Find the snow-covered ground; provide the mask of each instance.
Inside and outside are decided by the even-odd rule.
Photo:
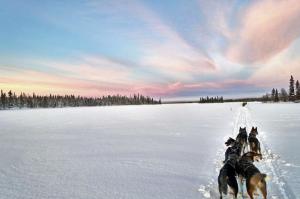
[[[243,125],[250,126],[257,125],[264,149],[265,159],[256,165],[263,171],[269,174],[268,184],[269,198],[292,199],[300,195],[300,158],[298,154],[300,147],[300,135],[297,131],[300,127],[300,106],[296,104],[269,104],[251,103],[246,108],[242,108],[240,103],[227,103],[223,104],[185,104],[100,107],[0,111],[0,198],[20,199],[45,198],[116,199],[145,199],[152,198],[171,199],[218,198],[216,181],[220,164],[224,156],[224,140],[229,136],[235,136],[238,126]]]
[[[249,107],[249,111],[252,112],[254,123],[261,127],[261,138],[265,148],[268,148],[269,156],[273,157],[270,161],[276,173],[271,181],[280,183],[280,187],[286,195],[276,198],[300,198],[300,153],[299,155],[300,147],[300,104],[283,104],[253,104]]]

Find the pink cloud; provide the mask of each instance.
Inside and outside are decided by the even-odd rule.
[[[128,81],[130,77],[127,77],[121,69],[119,73],[115,71],[106,71],[109,69],[94,68],[91,66],[87,67],[80,65],[70,65],[62,63],[55,63],[51,62],[46,64],[55,67],[59,70],[59,73],[52,74],[48,72],[38,71],[31,69],[21,69],[10,67],[0,67],[1,74],[0,75],[0,87],[6,90],[9,89],[16,91],[17,93],[22,92],[30,93],[34,92],[42,94],[72,94],[79,95],[98,96],[110,94],[130,94],[131,87],[135,83]]]
[[[208,56],[200,50],[189,44],[177,31],[173,29],[171,25],[166,23],[157,13],[139,1],[135,0],[132,0],[127,2],[109,1],[105,2],[97,1],[91,1],[87,2],[92,11],[85,13],[84,10],[79,12],[75,12],[75,16],[80,15],[81,12],[86,15],[87,19],[91,18],[92,22],[93,17],[89,13],[101,13],[103,16],[116,21],[122,21],[123,16],[143,24],[142,28],[132,26],[132,31],[124,33],[129,40],[132,40],[135,46],[139,51],[140,57],[136,60],[136,64],[149,70],[163,78],[174,81],[183,81],[192,80],[196,74],[198,76],[203,76],[213,71],[217,68],[215,62]],[[39,13],[48,21],[71,31],[90,37],[97,41],[101,35],[98,29],[87,31],[78,30],[78,24],[85,24],[88,22],[79,19],[75,26],[61,19],[57,16],[48,16],[47,13]],[[90,75],[99,78],[96,71],[94,74],[92,69],[87,70],[81,70],[85,74],[89,71],[91,71]],[[108,71],[103,73],[102,77],[108,77],[110,72]],[[121,74],[120,78],[116,79],[118,81],[124,77]],[[166,80],[159,80],[160,82]]]
[[[237,34],[233,37],[232,42],[227,52],[227,56],[232,60],[243,63],[253,63],[266,61],[286,48],[296,39],[300,36],[300,4],[298,0],[267,0],[263,1],[257,1],[246,10],[242,17],[240,30],[238,30]]]
[[[98,96],[116,94],[128,95],[136,93],[153,96],[168,96],[185,91],[192,91],[194,90],[198,92],[202,90],[212,89],[216,90],[228,88],[232,88],[236,86],[243,86],[252,85],[250,81],[244,80],[228,80],[213,82],[215,81],[197,82],[184,82],[180,81],[169,83],[150,83],[144,82],[134,83],[129,81],[126,83],[116,83],[101,81],[101,82],[93,80],[81,78],[74,76],[57,75],[33,70],[13,69],[4,75],[0,75],[0,87],[20,93],[21,92],[30,93],[34,92],[38,94],[62,94],[60,95],[69,94],[92,96]],[[1,66],[0,70],[4,70],[6,68]],[[56,66],[62,66],[61,64]]]
[[[215,31],[219,33],[223,36],[227,38],[231,38],[232,37],[232,33],[229,26],[229,19],[233,11],[234,7],[234,1],[230,0],[228,1],[215,1],[199,0],[199,7],[202,13],[204,14],[209,31],[215,32]],[[210,38],[209,36],[208,34],[208,38]]]
[[[292,48],[284,51],[264,65],[258,68],[255,72],[249,79],[250,82],[252,82],[258,86],[263,87],[276,87],[281,88],[279,87],[287,88],[290,75],[293,75],[295,78],[300,80],[300,57],[292,57],[289,55],[289,51],[294,51],[296,50]]]
[[[182,91],[191,91],[195,90],[195,91],[199,92],[202,90],[207,90],[211,89],[216,91],[218,90],[234,88],[238,86],[240,87],[247,86],[254,86],[256,85],[252,82],[248,80],[243,80],[229,79],[227,80],[215,82],[209,81],[205,82],[191,83],[177,82],[166,84],[160,84],[142,85],[135,87],[135,91],[142,93],[147,93],[148,95],[157,96],[170,96],[174,94],[179,93]],[[201,93],[198,94],[201,95]]]
[[[161,19],[157,14],[140,3],[134,0],[127,8],[132,12],[129,13],[144,22],[144,23],[152,34],[156,35],[156,37],[149,37],[143,32],[136,31],[132,36],[140,43],[141,47],[142,56],[139,60],[140,65],[149,67],[153,70],[177,81],[187,80],[191,80],[194,75],[203,75],[212,72],[217,68],[215,62],[208,56],[188,43],[183,37],[168,24]]]
[[[113,61],[101,56],[84,56],[79,63],[68,63],[60,61],[43,60],[41,61],[32,61],[36,64],[49,67],[58,70],[62,75],[75,78],[87,80],[92,81],[110,83],[125,83],[131,80],[129,77],[132,72],[129,67]],[[131,81],[135,81],[132,78]]]

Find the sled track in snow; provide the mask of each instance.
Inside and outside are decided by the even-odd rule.
[[[261,144],[261,148],[263,156],[263,160],[255,163],[262,173],[266,173],[268,177],[267,178],[267,184],[268,198],[273,199],[297,199],[287,182],[284,178],[280,169],[279,156],[273,153],[266,143],[265,141],[266,137],[265,132],[261,131],[262,128],[259,125],[258,130],[259,134],[258,138]],[[222,149],[221,147],[217,152],[217,157],[215,160],[215,175],[207,185],[201,185],[198,191],[202,194],[203,198],[207,198],[218,199],[220,196],[218,190],[217,176],[222,165],[226,148],[224,145]],[[240,127],[246,127],[248,133],[252,126],[256,126],[253,121],[251,115],[250,110],[246,107],[240,107],[236,114],[235,121],[233,124],[233,130],[231,136],[230,134],[225,137],[224,140],[230,137],[235,138],[238,133]],[[244,186],[242,187],[243,195],[240,193],[241,189],[239,186],[239,192],[238,198],[249,198],[247,194],[246,188],[244,182]],[[222,198],[232,198],[231,194],[230,196],[224,197]],[[257,198],[262,198],[261,194],[260,194]]]

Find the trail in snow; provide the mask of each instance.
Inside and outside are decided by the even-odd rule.
[[[255,163],[262,173],[266,173],[268,177],[267,178],[267,184],[268,198],[275,199],[296,199],[296,198],[288,184],[284,178],[283,173],[280,168],[279,159],[279,155],[272,153],[271,149],[267,145],[265,141],[267,138],[265,132],[259,130],[263,128],[263,127],[258,126],[258,130],[259,134],[258,138],[261,144],[261,148],[263,156],[263,160]],[[219,198],[217,178],[220,169],[223,165],[224,155],[226,149],[225,145],[217,151],[215,162],[215,170],[214,175],[211,180],[207,185],[201,185],[198,191],[202,193],[203,198]],[[246,127],[248,134],[252,127],[252,126],[256,126],[251,116],[251,109],[244,107],[240,107],[237,111],[233,128],[232,134],[225,137],[224,140],[231,136],[231,137],[235,138],[239,131],[239,127]],[[239,192],[238,198],[249,198],[247,194],[246,188],[244,182],[244,187],[240,188],[239,186]],[[255,198],[262,198],[261,193]],[[229,195],[222,198],[233,198]],[[243,195],[240,193],[241,189],[243,191]]]

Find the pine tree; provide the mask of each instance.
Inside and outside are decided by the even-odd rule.
[[[274,101],[276,102],[280,101],[279,100],[278,90],[276,88],[275,92],[275,96]]]
[[[6,98],[5,93],[3,93],[2,89],[1,92],[0,100],[2,108],[4,109],[6,105]]]
[[[290,79],[289,94],[289,99],[290,101],[294,101],[295,92],[294,83],[294,79],[292,75]]]
[[[288,99],[288,95],[287,91],[283,88],[282,87],[280,95],[282,100],[282,101],[286,102]]]
[[[274,102],[275,100],[275,89],[273,87],[272,92],[271,96],[272,95],[271,97]]]
[[[22,92],[19,97],[19,102],[20,100],[19,104],[19,108],[23,108],[24,106],[24,101],[25,95],[24,97]]]
[[[299,100],[300,100],[300,85],[298,79],[296,82],[296,99]]]
[[[8,92],[8,94],[9,100],[8,98],[9,104],[9,108],[13,107],[13,94],[11,90]]]

